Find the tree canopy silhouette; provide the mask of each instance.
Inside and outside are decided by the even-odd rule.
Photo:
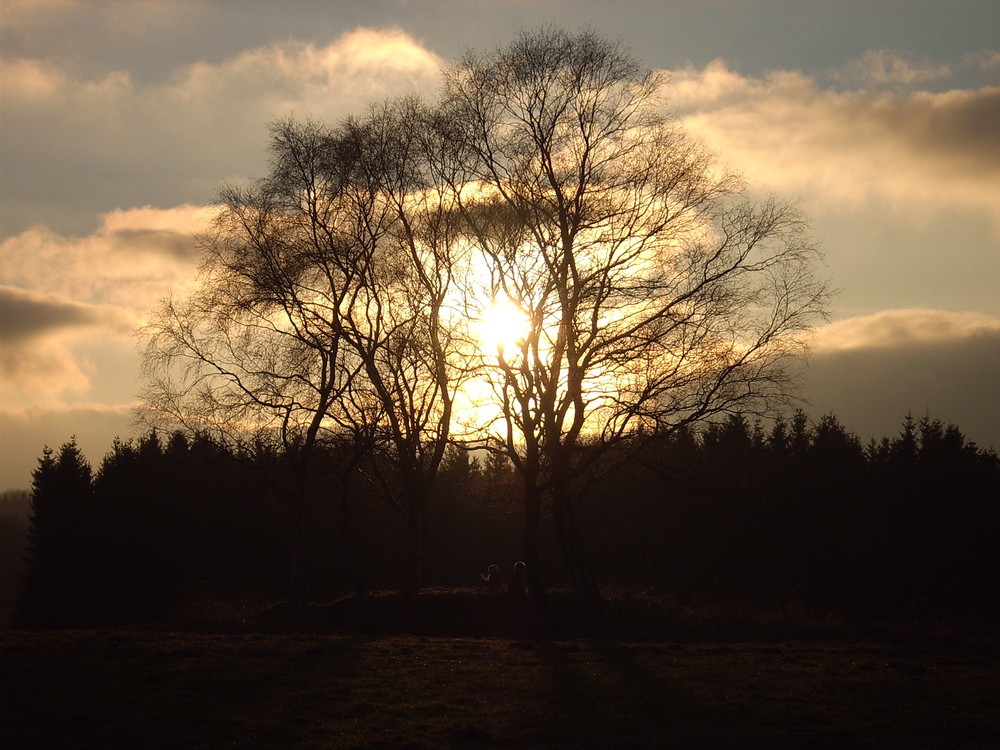
[[[272,127],[270,174],[253,184],[224,188],[214,229],[202,239],[204,260],[198,286],[189,299],[164,301],[147,329],[145,413],[150,422],[241,445],[274,444],[291,468],[284,475],[298,511],[298,540],[314,494],[315,461],[321,446],[349,446],[358,460],[346,463],[340,491],[357,465],[403,521],[411,586],[423,583],[433,484],[449,440],[498,452],[510,460],[520,476],[524,513],[523,548],[530,590],[542,600],[545,570],[538,543],[544,508],[550,507],[564,562],[578,591],[596,593],[596,581],[580,541],[574,510],[582,482],[603,453],[639,432],[674,430],[732,412],[772,412],[792,395],[805,332],[823,313],[828,289],[814,274],[818,252],[796,207],[772,199],[754,200],[737,177],[721,169],[664,109],[662,77],[647,71],[620,46],[596,35],[544,27],[488,54],[471,53],[445,70],[442,95],[430,104],[411,99],[384,102],[333,127],[284,119]]]
[[[773,200],[752,201],[737,177],[716,167],[710,154],[668,114],[661,99],[664,77],[648,71],[618,45],[594,34],[543,28],[489,54],[470,53],[446,71],[444,102],[465,171],[459,206],[487,278],[489,298],[512,303],[522,310],[527,324],[516,341],[483,355],[482,376],[490,385],[501,417],[488,427],[488,444],[509,456],[522,478],[526,513],[525,550],[529,577],[537,594],[542,586],[537,540],[543,500],[550,501],[564,560],[579,591],[595,591],[596,582],[579,542],[573,510],[577,481],[609,447],[638,430],[675,429],[733,411],[767,412],[788,401],[803,348],[802,334],[822,316],[828,289],[813,273],[818,251],[805,232],[806,222],[794,206]]]

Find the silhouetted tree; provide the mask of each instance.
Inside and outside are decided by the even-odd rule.
[[[366,117],[349,120],[336,128],[284,120],[272,126],[272,174],[251,187],[225,188],[215,229],[204,240],[205,257],[199,290],[185,303],[166,301],[149,328],[147,404],[151,415],[238,443],[277,441],[281,456],[290,462],[290,489],[299,518],[293,580],[298,582],[304,551],[302,542],[316,452],[321,443],[338,444],[367,457],[369,473],[404,520],[408,548],[407,571],[411,585],[420,585],[426,552],[427,499],[448,438],[456,376],[450,334],[442,322],[452,274],[448,224],[449,209],[430,176],[428,150],[439,146],[419,105],[406,101],[373,109]],[[342,487],[358,462],[348,461]]]
[[[914,461],[891,462],[910,439],[906,426],[879,451],[863,451],[857,438],[829,413],[814,424],[799,418],[805,453],[791,454],[742,418],[732,416],[704,429],[677,429],[635,436],[636,444],[610,447],[604,456],[612,470],[601,474],[577,518],[596,565],[614,585],[707,605],[728,601],[768,607],[793,602],[811,610],[867,617],[996,618],[1000,613],[995,592],[1000,584],[1000,458],[968,442],[958,427],[925,417],[914,421]],[[116,442],[93,476],[73,442],[41,456],[33,488],[32,544],[16,624],[43,626],[89,626],[170,620],[216,599],[274,600],[284,592],[286,552],[294,523],[293,511],[269,482],[260,481],[289,464],[265,446],[239,456],[206,438],[151,433],[134,440]],[[473,586],[488,563],[518,560],[517,480],[510,465],[496,456],[481,463],[465,450],[447,451],[434,495],[434,550],[427,572],[435,584]],[[355,504],[317,504],[307,519],[306,590],[320,597],[398,584],[405,551],[402,528],[387,506],[361,496]],[[315,480],[319,496],[339,482],[339,456],[334,446],[320,445]],[[549,556],[560,554],[557,539],[545,528],[539,550]],[[352,515],[351,545],[340,534],[344,513]],[[360,477],[349,495],[372,491]]]
[[[80,451],[74,438],[62,445],[56,454],[47,446],[33,473],[31,513],[29,527],[25,578],[13,617],[14,625],[32,627],[71,626],[86,622],[91,613],[91,602],[94,590],[94,571],[92,567],[91,542],[93,503],[90,466]]]
[[[484,367],[503,414],[491,435],[495,445],[503,446],[522,477],[525,502],[525,557],[530,585],[537,597],[542,586],[537,537],[544,497],[548,495],[566,567],[578,591],[596,592],[596,580],[581,546],[573,507],[579,476],[599,453],[639,426],[675,426],[729,411],[766,408],[787,397],[793,377],[793,361],[801,351],[799,336],[821,312],[826,291],[810,273],[815,250],[804,235],[804,221],[794,207],[771,201],[755,204],[742,195],[738,179],[714,169],[709,156],[660,108],[661,77],[645,70],[619,46],[591,33],[574,34],[550,27],[523,35],[511,44],[485,56],[470,53],[446,74],[445,107],[456,126],[468,182],[477,185],[462,201],[463,212],[489,277],[488,297],[517,305],[525,314],[527,327],[516,343],[485,356]]]
[[[25,547],[27,538],[28,520],[31,507],[31,494],[24,490],[9,490],[0,493],[0,628],[10,624],[10,617],[16,601],[24,572]]]

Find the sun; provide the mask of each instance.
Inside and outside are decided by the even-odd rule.
[[[488,352],[494,349],[502,351],[520,346],[528,332],[529,326],[529,319],[526,313],[514,302],[508,299],[495,299],[484,312],[479,322],[477,333],[484,351]]]

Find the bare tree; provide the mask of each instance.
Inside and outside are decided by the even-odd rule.
[[[576,480],[597,454],[636,429],[671,429],[733,411],[767,411],[790,394],[805,331],[823,311],[827,288],[812,275],[817,252],[806,236],[804,220],[793,206],[772,200],[750,201],[739,179],[715,167],[710,155],[667,114],[659,98],[664,79],[647,71],[617,45],[589,33],[575,35],[551,28],[523,35],[509,46],[485,55],[470,54],[446,72],[445,110],[455,127],[456,156],[466,171],[458,199],[470,238],[480,255],[491,297],[519,306],[527,320],[520,337],[483,357],[483,376],[491,385],[503,417],[493,425],[490,441],[508,455],[522,476],[525,505],[525,550],[531,589],[543,593],[538,535],[545,500],[549,499],[564,559],[577,590],[596,593],[596,582],[579,542],[573,511]]]
[[[420,584],[426,543],[426,499],[447,441],[454,385],[445,355],[450,341],[440,322],[450,280],[441,210],[423,184],[421,149],[433,141],[423,138],[419,105],[400,101],[333,129],[309,122],[280,121],[273,126],[270,175],[249,187],[227,187],[221,195],[219,218],[202,243],[205,256],[197,289],[187,301],[165,300],[147,329],[145,405],[147,415],[230,441],[276,436],[293,466],[300,532],[295,559],[296,581],[302,558],[301,533],[316,448],[321,440],[346,440],[365,455],[368,467],[405,518],[410,583]]]
[[[416,100],[408,99],[374,106],[364,118],[350,120],[344,127],[358,155],[355,190],[362,204],[373,198],[376,212],[389,218],[374,243],[372,256],[364,265],[364,294],[352,301],[343,338],[364,364],[366,387],[384,415],[377,428],[384,449],[371,465],[380,484],[402,512],[406,526],[408,587],[423,585],[428,535],[428,506],[432,487],[449,440],[455,396],[464,379],[462,322],[453,302],[458,250],[455,243],[457,221],[453,193],[441,186],[439,153],[448,146],[431,113]],[[368,227],[359,227],[359,243],[375,233]],[[384,464],[392,469],[388,477],[378,469]],[[357,214],[372,214],[367,206]]]
[[[201,238],[203,258],[197,289],[187,300],[166,299],[146,328],[144,417],[147,421],[185,428],[227,443],[278,442],[291,467],[292,480],[290,491],[296,505],[296,529],[292,571],[292,596],[300,595],[303,537],[313,456],[323,434],[337,433],[335,409],[363,368],[342,344],[340,311],[358,287],[358,273],[349,261],[358,250],[329,229],[330,216],[349,178],[350,155],[331,148],[325,130],[314,124],[300,129],[287,122],[273,126],[271,151],[275,167],[270,177],[249,186],[226,186],[219,197],[219,212],[212,230]]]
[[[444,96],[433,109],[412,100],[388,102],[333,129],[287,121],[274,126],[271,175],[250,187],[225,190],[219,219],[207,241],[201,285],[189,301],[165,303],[150,326],[148,406],[177,422],[226,434],[278,434],[305,488],[316,441],[346,435],[367,449],[368,474],[405,521],[410,585],[422,583],[430,490],[449,439],[483,445],[508,457],[519,471],[525,500],[524,546],[531,591],[544,595],[538,528],[548,502],[569,573],[579,591],[596,592],[596,582],[579,542],[574,513],[581,478],[609,448],[642,431],[677,429],[730,412],[767,412],[791,395],[804,332],[823,312],[827,291],[813,271],[818,254],[795,207],[772,200],[752,201],[739,179],[728,173],[663,110],[661,77],[644,70],[620,47],[589,33],[542,29],[488,55],[470,54],[445,72]],[[504,340],[475,341],[476,322],[505,307],[520,311],[524,323],[509,319]]]

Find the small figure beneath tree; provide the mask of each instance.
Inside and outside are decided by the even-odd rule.
[[[519,561],[514,564],[513,573],[507,588],[513,635],[521,640],[534,631],[533,624],[533,615],[526,586],[526,566],[523,561]]]
[[[500,570],[499,566],[495,564],[491,564],[488,568],[486,573],[480,574],[480,577],[483,583],[493,591],[499,589],[500,585]]]

